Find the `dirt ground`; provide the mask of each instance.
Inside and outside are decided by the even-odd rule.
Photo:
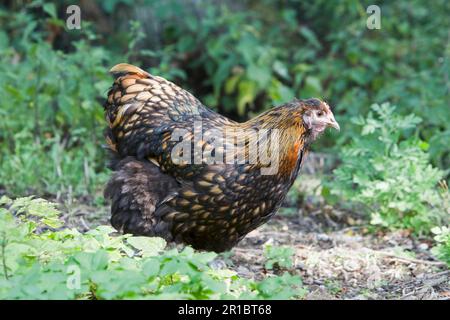
[[[443,263],[435,261],[429,252],[430,244],[426,241],[418,241],[401,232],[378,235],[369,234],[364,228],[338,225],[325,232],[321,230],[326,223],[320,222],[321,218],[314,216],[305,216],[300,214],[293,217],[277,216],[269,223],[248,235],[232,252],[231,259],[239,275],[246,277],[265,274],[263,248],[266,243],[289,246],[295,248],[295,269],[291,273],[300,275],[309,292],[305,299],[450,299],[450,271]]]

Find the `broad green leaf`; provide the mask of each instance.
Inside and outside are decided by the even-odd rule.
[[[134,236],[127,239],[127,242],[135,248],[139,250],[140,254],[144,257],[154,256],[158,254],[158,253],[165,248],[166,244],[165,240],[161,238],[155,237]]]

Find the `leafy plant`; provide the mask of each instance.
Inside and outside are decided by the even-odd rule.
[[[325,280],[325,282],[324,284],[328,291],[333,295],[337,295],[341,293],[342,291],[342,286],[340,282],[335,280]]]
[[[340,196],[362,205],[364,210],[370,214],[372,224],[379,226],[393,229],[400,228],[408,228],[417,233],[429,232],[432,227],[441,223],[445,217],[446,210],[443,206],[442,197],[437,188],[438,183],[444,176],[443,172],[431,166],[427,152],[428,145],[413,135],[413,130],[420,123],[421,119],[412,114],[408,116],[401,116],[396,112],[396,108],[386,103],[381,105],[372,105],[372,111],[365,120],[361,117],[354,119],[354,123],[362,128],[361,133],[356,135],[352,144],[342,149],[342,165],[333,172],[335,180],[324,190],[325,194],[329,193]],[[410,135],[409,139],[401,140],[401,135]]]
[[[437,243],[437,245],[431,249],[432,253],[438,258],[446,263],[450,266],[450,226],[444,226],[442,227],[434,227],[431,231],[435,236],[434,238]]]
[[[209,264],[216,258],[216,253],[196,252],[188,246],[181,251],[175,249],[167,250],[165,241],[160,238],[134,237],[129,235],[113,236],[114,230],[108,226],[100,226],[83,234],[74,229],[63,229],[56,232],[53,228],[60,225],[54,222],[59,213],[54,205],[42,199],[34,199],[30,197],[13,200],[3,196],[0,200],[0,299],[159,299],[163,298],[188,299],[234,299],[238,298],[257,299],[285,299],[303,296],[305,292],[300,277],[287,274],[279,277],[275,276],[259,281],[239,278],[234,271],[227,269],[212,269]]]
[[[303,298],[307,293],[307,289],[302,286],[302,282],[300,277],[291,275],[286,272],[282,276],[274,277],[270,277],[256,284],[254,287],[259,293],[263,299],[288,299],[291,297]]]
[[[264,248],[264,254],[266,258],[265,269],[283,268],[288,269],[293,267],[294,263],[293,257],[295,253],[294,249],[290,247],[275,247],[271,245],[266,245]]]

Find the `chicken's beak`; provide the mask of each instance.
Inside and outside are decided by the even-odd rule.
[[[334,128],[338,131],[340,131],[340,127],[338,123],[335,119],[333,113],[332,115],[331,111],[328,117],[327,126],[330,127]]]

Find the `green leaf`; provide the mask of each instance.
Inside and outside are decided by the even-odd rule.
[[[319,49],[321,48],[321,45],[313,31],[309,28],[305,26],[301,26],[299,30],[303,37],[304,36],[308,42],[316,48]]]
[[[55,4],[51,3],[45,3],[43,6],[43,10],[53,18],[55,18],[57,17]]]
[[[270,68],[262,66],[258,66],[251,63],[246,72],[248,78],[257,84],[259,88],[263,88],[267,86],[270,81],[271,77],[271,73]]]
[[[143,257],[155,256],[162,250],[165,248],[166,244],[165,240],[161,238],[155,237],[151,237],[135,236],[127,239],[127,242],[135,248],[139,250],[140,255]]]
[[[288,69],[284,63],[278,60],[276,60],[273,65],[273,68],[276,73],[280,76],[286,80],[289,80],[290,78],[289,74]]]
[[[237,110],[239,115],[244,115],[245,111],[245,105],[251,103],[255,99],[256,95],[256,85],[253,81],[245,80],[244,80],[239,83],[238,88],[239,92],[238,99]]]
[[[9,205],[13,202],[12,199],[8,198],[7,196],[3,195],[0,199],[0,205]]]
[[[158,275],[160,270],[161,265],[159,261],[155,259],[147,259],[143,266],[143,272],[145,276],[149,277],[153,277]]]
[[[320,79],[314,76],[309,76],[305,78],[305,83],[303,88],[301,91],[301,97],[306,98],[317,97],[321,97],[323,92],[321,83]]]
[[[234,92],[236,89],[238,83],[242,76],[241,74],[236,74],[228,79],[225,84],[225,92],[226,94],[230,94]]]

